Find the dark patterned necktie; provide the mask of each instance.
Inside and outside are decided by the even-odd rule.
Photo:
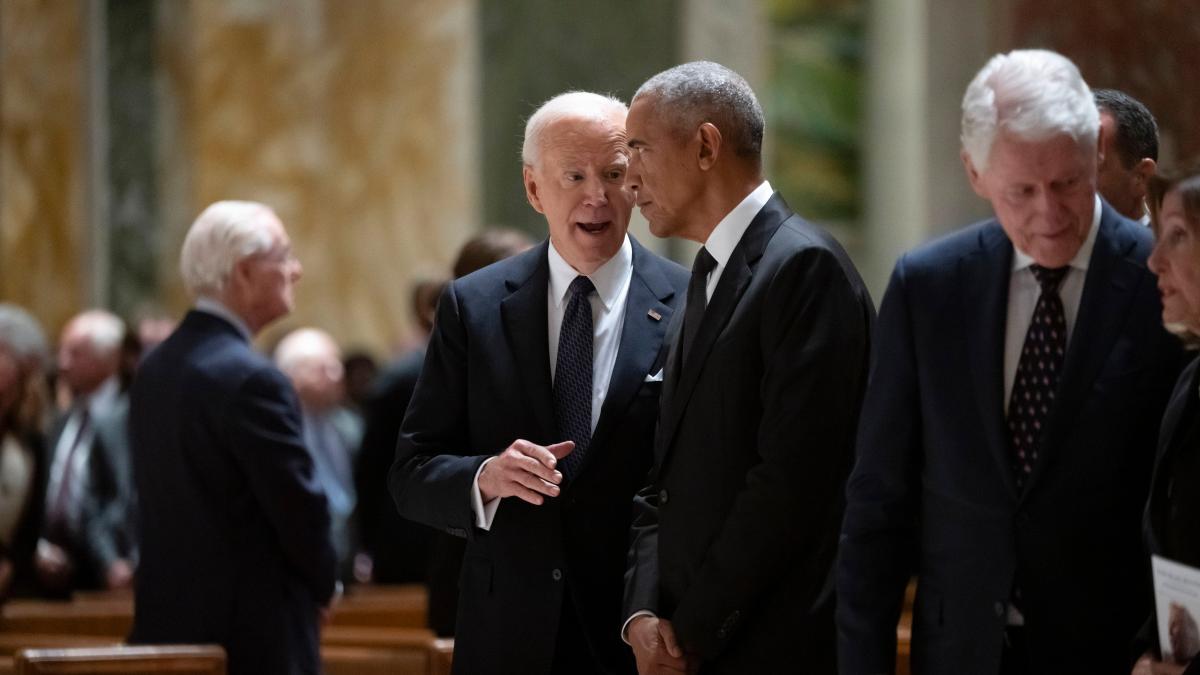
[[[701,246],[696,255],[693,266],[687,294],[683,330],[682,356],[685,363],[690,356],[707,304],[706,290],[708,274],[716,267],[717,262],[705,248]]]
[[[1066,350],[1066,323],[1064,309],[1057,289],[1070,267],[1046,268],[1035,264],[1030,268],[1042,289],[1035,307],[1019,360],[1011,393],[1007,419],[1012,451],[1013,466],[1018,490],[1022,490],[1038,459],[1045,427],[1052,412]]]
[[[591,434],[593,370],[593,324],[589,296],[595,289],[593,283],[586,276],[577,276],[569,286],[570,297],[562,319],[553,387],[555,415],[559,434],[557,441],[573,440],[576,448],[561,461],[559,468],[567,481],[573,478],[579,469],[590,444]]]

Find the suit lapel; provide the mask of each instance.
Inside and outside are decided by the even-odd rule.
[[[549,361],[547,310],[547,292],[549,277],[547,251],[548,241],[542,244],[540,255],[530,257],[531,266],[514,269],[511,276],[505,279],[506,287],[512,292],[501,301],[501,313],[507,337],[528,404],[533,413],[537,434],[532,440],[538,443],[550,442],[557,434],[553,411],[552,388]]]
[[[1013,498],[1018,495],[1012,472],[1008,438],[1004,423],[1004,339],[1006,330],[1008,293],[1012,262],[1013,247],[998,224],[994,222],[980,231],[980,247],[974,255],[964,257],[960,263],[959,301],[964,333],[967,337],[969,363],[986,444],[997,465],[999,475]]]
[[[1035,466],[1026,487],[1026,495],[1032,490],[1048,465],[1054,461],[1053,452],[1065,443],[1078,415],[1128,316],[1128,307],[1137,292],[1142,266],[1127,257],[1137,243],[1130,237],[1122,236],[1115,213],[1105,204],[1085,281],[1083,293],[1065,360],[1056,403],[1050,419],[1042,454]]]
[[[591,460],[599,452],[604,452],[606,442],[627,410],[631,401],[657,360],[672,314],[672,309],[667,303],[675,293],[648,252],[631,237],[633,248],[633,269],[625,307],[625,313],[619,347],[608,390],[589,450],[580,469],[581,476]],[[651,310],[661,318],[655,319],[650,314]]]
[[[662,451],[664,455],[670,447],[696,384],[707,363],[707,359],[718,337],[724,329],[753,277],[754,270],[768,243],[778,228],[793,213],[777,192],[752,220],[730,257],[705,311],[691,354],[685,356],[679,353],[681,337],[677,335],[672,348],[671,362],[677,372],[673,374],[677,381],[670,391],[669,406],[659,418],[667,424]]]

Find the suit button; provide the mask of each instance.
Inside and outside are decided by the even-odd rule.
[[[556,568],[552,570],[551,576],[554,581],[561,581],[563,574],[560,568]]]
[[[994,611],[997,617],[999,618],[1004,616],[1006,607],[1004,602],[998,601],[994,605]]]
[[[717,632],[718,639],[723,640],[727,637],[727,630],[724,628],[720,628]]]
[[[665,488],[660,490],[658,494],[659,504],[660,506],[665,505],[669,502],[669,493]]]

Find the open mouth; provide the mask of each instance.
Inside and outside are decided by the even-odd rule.
[[[594,235],[604,232],[612,223],[612,221],[604,221],[600,222],[576,222],[576,226],[585,232]]]

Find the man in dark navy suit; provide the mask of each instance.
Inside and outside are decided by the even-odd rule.
[[[549,241],[453,282],[442,297],[423,369],[402,428],[389,485],[402,515],[468,539],[461,577],[453,670],[466,674],[632,673],[633,659],[619,637],[622,584],[632,496],[649,468],[667,326],[687,284],[685,270],[652,254],[626,234],[632,203],[626,188],[625,105],[613,98],[576,91],[550,99],[528,120],[523,151],[524,179],[528,201],[549,223]]]
[[[141,557],[135,584],[135,615],[131,643],[218,643],[226,649],[230,674],[319,673],[319,626],[335,590],[335,558],[326,503],[303,442],[298,401],[286,377],[251,347],[250,339],[266,325],[292,310],[294,284],[302,273],[282,224],[270,208],[251,202],[217,202],[204,211],[189,230],[180,259],[184,282],[197,301],[175,332],[146,357],[132,388],[130,429],[137,491]]]
[[[858,438],[858,459],[850,479],[838,570],[839,667],[846,674],[891,673],[896,659],[896,626],[906,583],[914,573],[918,580],[912,627],[912,672],[991,675],[998,673],[1129,673],[1131,640],[1146,613],[1146,569],[1140,526],[1160,417],[1181,365],[1179,348],[1161,327],[1156,281],[1145,265],[1152,244],[1149,230],[1121,216],[1097,196],[1098,117],[1091,93],[1073,63],[1053,52],[1030,50],[995,56],[976,76],[963,99],[962,157],[972,189],[991,203],[996,216],[907,253],[898,261],[881,305],[875,355]]]

